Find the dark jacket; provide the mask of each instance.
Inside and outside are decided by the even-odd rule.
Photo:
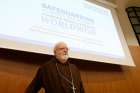
[[[43,87],[45,89],[45,93],[73,93],[71,87],[67,85],[66,81],[62,79],[61,78],[59,74],[58,73],[56,66],[56,62],[58,62],[55,58],[50,61],[46,63],[46,64],[39,68],[34,78],[30,84],[27,88],[25,93],[36,93]],[[76,88],[75,93],[85,93],[84,90],[81,79],[80,74],[77,68],[74,64],[69,64],[71,69],[74,82],[74,84]]]

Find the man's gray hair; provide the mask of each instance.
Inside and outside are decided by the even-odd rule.
[[[62,44],[67,45],[65,42],[61,41],[57,43],[56,43],[54,47],[54,55],[56,50],[57,50],[58,46],[60,46]]]

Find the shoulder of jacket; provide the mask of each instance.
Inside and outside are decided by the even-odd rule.
[[[44,68],[46,68],[54,64],[54,59],[52,59],[48,61],[41,66],[42,70]]]

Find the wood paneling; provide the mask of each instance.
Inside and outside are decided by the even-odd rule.
[[[115,65],[103,63],[99,63],[95,62],[94,63],[88,62],[84,63],[84,61],[79,60],[71,59],[71,62],[74,63],[80,69],[81,75],[86,92],[87,93],[139,93],[140,91],[139,84],[140,86],[140,79],[139,81],[140,76],[139,71],[140,73],[140,47],[132,46],[130,46],[131,53],[135,62],[136,66],[137,67],[131,67]],[[35,74],[38,67],[48,60],[51,59],[51,56],[41,55],[42,54],[25,53],[25,52],[9,50],[5,49],[0,49],[0,93],[23,93]],[[40,92],[40,93],[44,93],[44,92],[43,88]],[[79,61],[81,62],[76,62],[76,64],[75,61]]]

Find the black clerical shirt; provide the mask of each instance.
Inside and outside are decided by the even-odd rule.
[[[64,77],[70,81],[72,81],[73,78],[73,81],[75,89],[75,93],[85,93],[84,90],[80,75],[80,74],[77,68],[74,64],[68,63],[68,62],[63,64],[59,62],[56,58],[54,58],[48,62],[44,65],[39,68],[34,78],[30,84],[27,88],[25,93],[36,93],[43,87],[45,89],[45,93],[73,93],[72,89],[72,85],[66,80],[63,78],[62,77],[60,74],[60,72],[63,76]],[[72,72],[72,77],[71,75]],[[57,67],[56,65],[57,63]]]

